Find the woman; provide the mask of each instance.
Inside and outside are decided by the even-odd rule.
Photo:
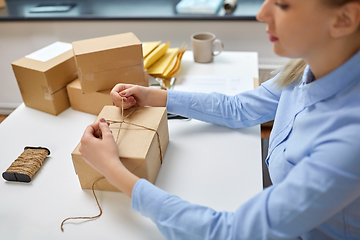
[[[168,239],[352,239],[360,239],[360,43],[360,0],[266,0],[257,16],[258,20],[266,23],[269,40],[273,42],[273,49],[276,54],[302,60],[293,60],[276,76],[252,91],[230,96],[214,93],[210,94],[188,93],[161,90],[121,84],[117,85],[110,94],[117,106],[121,106],[121,98],[124,98],[124,109],[134,105],[145,106],[166,106],[168,111],[198,119],[235,128],[251,126],[274,119],[274,126],[270,137],[269,154],[266,160],[273,184],[241,206],[234,212],[217,212],[208,208],[191,204],[161,190],[150,183],[133,175],[118,160],[118,151],[109,129],[104,119],[91,125],[85,130],[80,151],[87,162],[100,172],[115,186],[132,198],[132,208],[155,222],[162,233]],[[100,128],[104,139],[95,138],[94,134]]]

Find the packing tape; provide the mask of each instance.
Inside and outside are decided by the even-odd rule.
[[[97,79],[106,79],[109,81],[113,81],[116,77],[116,82],[121,83],[134,83],[134,78],[133,80],[134,75],[138,75],[142,77],[145,83],[145,78],[144,73],[145,69],[140,65],[134,65],[132,66],[131,66],[119,68],[103,71],[83,74],[81,80],[82,82],[89,81],[94,81]],[[129,77],[129,79],[123,79],[126,78]]]
[[[85,74],[94,73],[96,74],[97,73],[112,71],[119,70],[119,69],[134,68],[138,68],[143,70],[144,72],[144,65],[142,62],[141,64],[129,65],[127,66],[117,67],[110,69],[101,70],[97,71],[86,72]],[[78,72],[80,72],[80,74],[83,74],[80,67],[78,68]]]
[[[95,78],[94,73],[87,73],[89,74],[84,74],[84,78],[81,79],[84,79],[86,81],[95,81]]]
[[[44,95],[44,99],[52,101],[53,99],[53,97],[51,93],[51,88],[49,87],[42,86],[43,93]]]

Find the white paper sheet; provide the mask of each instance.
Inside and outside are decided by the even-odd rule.
[[[44,62],[48,61],[72,49],[72,44],[68,43],[60,42],[56,42],[52,44],[41,49],[30,54],[25,56],[27,58],[39,61]]]
[[[179,91],[197,92],[201,92],[205,93],[216,92],[225,94],[230,95],[234,95],[248,90],[252,90],[254,87],[254,78],[249,76],[180,76],[182,77],[177,77],[176,84],[173,89]]]

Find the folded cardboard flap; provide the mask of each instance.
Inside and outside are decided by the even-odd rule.
[[[140,178],[144,178],[153,183],[155,183],[156,178],[161,165],[169,139],[166,107],[139,107],[135,109],[131,108],[124,111],[124,116],[130,115],[125,120],[130,123],[135,124],[140,126],[135,126],[127,123],[114,123],[109,126],[111,130],[119,148],[120,159],[124,166]],[[73,163],[81,185],[82,189],[91,189],[93,182],[103,176],[95,170],[83,160],[79,151],[80,143],[75,149],[72,154]],[[105,106],[95,121],[96,123],[100,118],[104,118],[109,121],[119,122],[123,120],[122,114],[120,109],[114,106]],[[119,191],[105,179],[100,181],[95,185],[95,189],[113,191]],[[157,131],[148,130],[148,127]],[[147,128],[138,127],[143,126]]]

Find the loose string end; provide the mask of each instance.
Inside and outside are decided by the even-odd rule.
[[[78,219],[90,220],[94,219],[94,220],[98,218],[102,215],[102,209],[100,205],[96,195],[95,192],[95,184],[99,181],[105,178],[106,177],[102,177],[98,179],[92,184],[92,191],[96,201],[98,207],[100,212],[98,215],[91,217],[70,217],[63,220],[61,224],[61,231],[64,232],[64,230],[63,226],[66,221],[73,219],[73,220]]]

